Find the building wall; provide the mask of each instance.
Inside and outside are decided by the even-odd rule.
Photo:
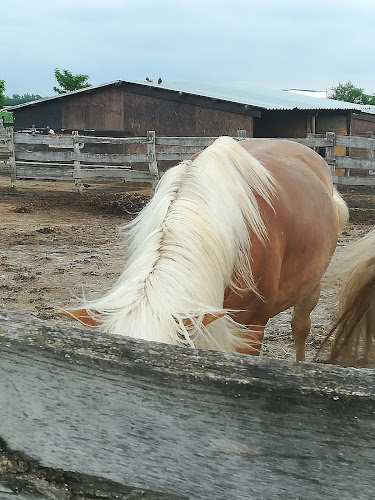
[[[253,118],[251,109],[232,103],[218,103],[211,99],[197,96],[190,98],[184,94],[172,93],[164,89],[142,88],[138,91],[132,87],[115,84],[104,88],[89,90],[28,106],[19,108],[14,111],[16,129],[29,128],[33,123],[39,129],[48,125],[56,131],[93,131],[107,135],[145,136],[148,130],[154,130],[157,135],[176,136],[203,136],[236,135],[239,129],[246,130],[247,137],[253,137]]]
[[[110,87],[90,92],[90,90],[77,94],[72,95],[62,100],[62,125],[64,129],[81,131],[86,130],[109,131],[123,131],[123,108],[121,92],[115,87]]]
[[[14,121],[14,128],[17,130],[30,128],[33,124],[38,128],[44,128],[48,126],[55,130],[61,130],[62,126],[61,113],[61,103],[60,99],[55,101],[47,101],[32,105],[21,107],[13,111]]]
[[[371,115],[359,114],[353,113],[351,123],[351,131],[352,135],[363,135],[367,133],[372,132],[375,136],[375,115]]]
[[[345,112],[341,112],[340,114],[324,113],[325,114],[319,113],[316,119],[316,133],[334,132],[341,135],[347,135],[350,131],[350,123],[349,118]]]
[[[353,113],[351,121],[351,131],[352,135],[371,135],[375,136],[375,115],[359,114]],[[366,150],[354,148],[351,148],[350,152],[350,156],[355,157],[362,158],[366,158],[367,154]]]
[[[180,100],[172,100],[151,96],[139,95],[123,92],[123,98],[124,122],[123,129],[126,135],[132,136],[145,135],[148,130],[155,130],[157,135],[170,136],[205,136],[236,135],[238,129],[244,129],[248,138],[253,136],[253,116],[212,108],[194,104]]]
[[[294,138],[305,137],[308,132],[311,132],[311,114],[301,110],[291,111],[273,111],[271,110],[262,112],[262,117],[254,119],[254,137],[279,138]]]

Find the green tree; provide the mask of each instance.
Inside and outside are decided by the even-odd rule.
[[[61,88],[54,86],[53,90],[59,94],[64,94],[64,93],[77,90],[92,86],[88,82],[89,76],[81,74],[74,75],[69,71],[65,69],[61,71],[57,67],[54,71],[55,78]]]
[[[31,94],[26,93],[22,95],[14,94],[10,97],[6,97],[6,105],[8,106],[12,106],[29,102],[43,99],[43,97],[39,95]]]
[[[0,80],[0,108],[1,108],[5,105],[6,101],[6,97],[4,93],[5,91],[5,80]]]
[[[375,105],[375,96],[364,93],[364,89],[356,87],[349,81],[344,84],[340,83],[335,87],[331,88],[332,92],[329,97],[336,100],[358,104],[366,104]]]

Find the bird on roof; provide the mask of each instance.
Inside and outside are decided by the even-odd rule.
[[[153,80],[151,78],[147,77],[144,79],[149,82],[152,82]]]
[[[160,77],[159,76],[157,83],[160,85],[162,82],[162,78]]]

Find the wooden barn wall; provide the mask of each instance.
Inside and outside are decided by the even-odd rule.
[[[311,132],[311,114],[299,110],[293,111],[273,111],[271,110],[262,112],[261,118],[254,118],[254,137],[281,138],[296,138],[305,137],[308,132]]]
[[[158,135],[167,136],[201,136],[236,135],[238,129],[244,129],[248,137],[253,137],[253,117],[248,115],[244,110],[243,114],[207,106],[211,104],[208,100],[206,106],[186,102],[184,97],[172,100],[127,92],[123,92],[124,123],[124,133],[129,136],[145,135],[148,130],[155,130]]]
[[[320,112],[316,118],[316,133],[320,133],[333,132],[340,135],[347,135],[350,131],[350,122],[349,117],[344,111],[339,114],[333,113],[324,113]]]
[[[372,132],[375,136],[375,115],[360,114],[354,113],[351,119],[351,131],[352,135],[363,135]]]
[[[87,91],[71,96],[63,100],[62,113],[62,117],[63,129],[71,130],[123,131],[123,113],[122,98],[121,94],[115,86],[97,91]]]
[[[13,111],[15,129],[25,129],[30,128],[33,124],[38,128],[44,128],[48,126],[54,130],[61,130],[62,126],[61,111],[62,100],[57,100],[55,101],[47,101],[35,105],[22,107]]]
[[[107,135],[145,136],[148,130],[155,130],[157,135],[174,136],[199,136],[236,135],[239,129],[244,129],[248,138],[253,136],[253,118],[250,110],[243,106],[230,103],[215,104],[212,99],[194,97],[194,103],[190,102],[186,95],[171,94],[164,90],[156,95],[148,95],[144,89],[140,92],[130,91],[120,85],[98,90],[87,91],[56,100],[16,110],[17,128],[29,128],[33,123],[38,127],[44,127],[48,125],[57,131],[64,129],[68,131],[74,130],[103,132]]]

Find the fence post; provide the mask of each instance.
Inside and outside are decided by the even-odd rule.
[[[327,142],[329,142],[329,145],[325,147],[325,159],[329,166],[330,166],[332,175],[335,175],[335,150],[334,152],[335,144],[335,133],[333,132],[326,132],[325,139],[326,137]]]
[[[373,165],[374,157],[374,150],[372,146],[371,148],[367,149],[367,157],[371,162]],[[365,137],[370,139],[371,140],[370,142],[373,147],[373,132],[371,131],[365,133]],[[368,176],[372,176],[375,175],[375,170],[373,169],[368,169],[367,172]]]
[[[156,157],[156,136],[155,131],[147,131],[147,138],[148,140],[147,147],[148,165],[150,173],[155,176],[155,180],[152,183],[152,187],[154,188],[159,179],[159,175],[157,162]]]
[[[11,185],[14,189],[16,187],[17,173],[16,169],[15,148],[14,135],[14,131],[13,127],[9,127],[8,129],[7,127],[7,134],[8,136],[7,143],[9,154],[10,175],[11,177]]]
[[[81,176],[81,166],[80,161],[78,156],[80,152],[80,147],[78,137],[78,131],[73,131],[72,133],[73,139],[73,143],[74,165],[74,180],[75,186],[79,194],[82,194],[83,188],[83,186]]]
[[[242,129],[238,129],[240,130],[237,130],[237,139],[238,141],[246,139],[246,130]]]

